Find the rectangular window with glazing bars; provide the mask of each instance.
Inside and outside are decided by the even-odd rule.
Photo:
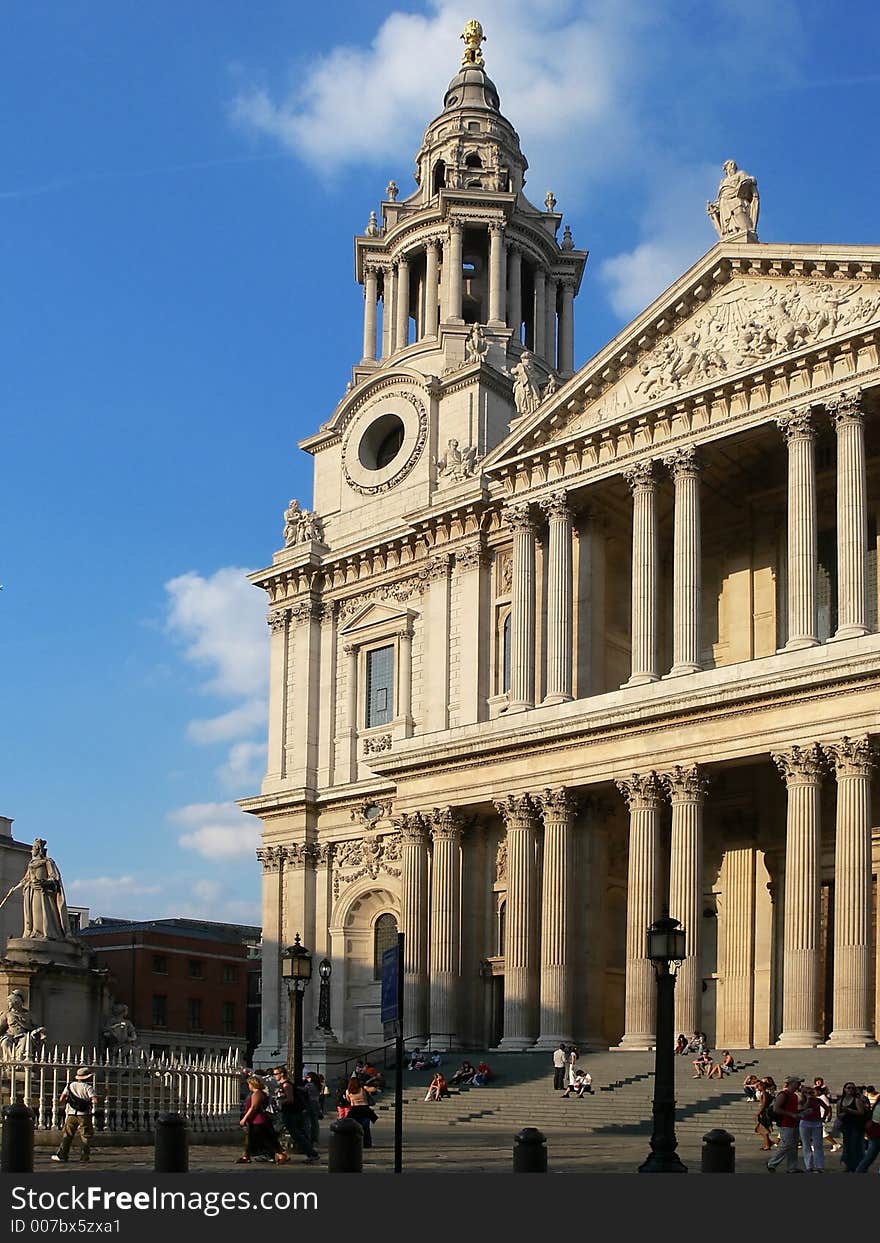
[[[392,645],[367,651],[366,659],[366,727],[386,725],[392,721],[393,712],[394,649]]]

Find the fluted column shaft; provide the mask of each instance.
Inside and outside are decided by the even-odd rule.
[[[363,352],[362,362],[376,361],[377,343],[377,317],[378,283],[376,269],[369,267],[364,270],[364,296],[365,300],[364,313]]]
[[[701,670],[701,607],[702,601],[701,566],[700,464],[694,446],[685,446],[663,459],[673,478],[675,491],[673,581],[673,675],[692,673]]]
[[[462,318],[462,225],[454,220],[449,223],[449,231],[444,247],[444,281],[446,289],[446,297],[445,319],[451,322],[461,322]]]
[[[429,337],[436,337],[438,332],[439,308],[439,242],[431,239],[426,245],[425,309],[424,314],[424,336]]]
[[[825,404],[834,424],[837,437],[837,542],[838,564],[838,623],[835,637],[840,639],[860,636],[867,633],[867,556],[868,530],[866,466],[864,426],[865,416],[861,406],[861,394],[857,391]]]
[[[572,865],[574,801],[566,789],[546,792],[539,801],[544,825],[541,912],[540,989],[540,1020],[537,1047],[553,1049],[562,1041],[572,1042],[572,991],[569,937],[570,924],[573,914],[570,900]]]
[[[543,700],[544,705],[572,700],[573,634],[572,550],[572,517],[565,491],[560,491],[543,501],[542,507],[548,518],[549,528],[548,550],[546,695]]]
[[[562,296],[559,322],[558,369],[563,377],[572,376],[574,369],[574,314],[573,310],[574,296],[574,281],[565,278],[562,282]]]
[[[627,909],[625,998],[624,1034],[619,1047],[626,1049],[646,1049],[654,1046],[656,1038],[656,984],[653,968],[647,956],[647,928],[660,913],[659,829],[662,791],[655,773],[644,775],[634,774],[629,778],[615,783],[627,801],[630,816]]]
[[[751,846],[729,848],[725,851],[722,878],[722,889],[725,896],[724,911],[723,970],[725,1006],[724,1042],[734,1048],[750,1048],[755,1040],[754,1008],[755,974],[755,848]]]
[[[680,921],[686,934],[686,957],[679,971],[675,997],[675,1031],[688,1033],[702,1029],[702,975],[701,940],[703,881],[703,813],[707,786],[697,765],[678,766],[663,775],[662,780],[671,803],[672,815],[670,852],[669,914]]]
[[[433,845],[431,904],[430,971],[430,1032],[448,1048],[459,1042],[457,1005],[460,982],[460,854],[461,825],[452,810],[434,811],[431,833]]]
[[[396,321],[394,350],[404,349],[408,344],[409,314],[409,261],[405,258],[400,258],[397,263],[396,290]]]
[[[874,760],[867,738],[854,740],[844,737],[839,743],[824,748],[834,767],[837,783],[837,803],[835,859],[833,1028],[829,1044],[841,1046],[863,1046],[875,1043],[869,991],[871,947],[871,776]]]
[[[658,572],[657,487],[653,462],[645,460],[623,474],[633,495],[631,631],[631,676],[627,685],[639,685],[657,680],[659,676],[657,634]]]
[[[817,598],[816,591],[818,560],[816,479],[815,474],[815,431],[809,410],[794,410],[776,420],[786,439],[788,451],[788,630],[787,649],[795,649],[817,644]]]
[[[381,359],[386,359],[393,350],[394,324],[394,289],[395,273],[393,268],[389,267],[383,270],[382,315],[381,350]]]
[[[545,289],[545,270],[536,266],[533,277],[534,293],[533,322],[533,352],[541,358],[545,358],[546,328]]]
[[[545,287],[545,316],[546,320],[544,357],[549,367],[553,369],[557,368],[557,344],[556,340],[557,318],[557,280],[548,274]]]
[[[505,510],[505,519],[513,533],[511,607],[510,682],[508,713],[525,710],[534,706],[535,692],[535,527],[527,505],[514,505]]]
[[[786,830],[783,972],[783,1027],[778,1044],[790,1047],[814,1047],[824,1039],[818,1029],[820,893],[820,796],[823,758],[816,743],[772,755],[785,781],[788,795]]]
[[[506,322],[506,250],[503,223],[492,223],[489,228],[489,324],[502,327]]]
[[[537,830],[537,810],[529,796],[512,797],[496,805],[507,826],[507,876],[508,884],[506,906],[504,1003],[504,1033],[500,1048],[519,1050],[532,1046],[535,1040],[538,993],[536,942],[537,938],[536,834]]]
[[[508,322],[513,331],[515,341],[520,343],[522,339],[522,252],[518,246],[513,245],[509,248],[508,269]]]
[[[400,929],[404,936],[404,1033],[407,1038],[424,1039],[428,1032],[428,823],[423,815],[403,815],[400,823],[401,839],[401,914]]]

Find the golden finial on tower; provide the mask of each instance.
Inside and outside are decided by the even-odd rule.
[[[460,67],[483,67],[484,62],[481,50],[481,44],[486,41],[480,21],[471,18],[466,23],[460,37],[465,43],[465,50]]]

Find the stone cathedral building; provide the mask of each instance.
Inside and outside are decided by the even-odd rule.
[[[363,353],[337,409],[300,446],[314,458],[314,509],[289,505],[284,546],[251,580],[268,594],[271,668],[268,770],[260,794],[240,804],[263,821],[263,1060],[287,1040],[287,1005],[278,955],[295,937],[332,964],[330,1038],[361,1050],[380,1044],[378,961],[399,930],[406,934],[406,1034],[415,1039],[515,1050],[573,1040],[582,1048],[651,1048],[655,992],[644,932],[665,903],[685,927],[689,949],[676,988],[676,1031],[706,1030],[714,1046],[872,1045],[878,1030],[876,878],[880,845],[872,812],[873,740],[880,731],[877,553],[880,510],[880,247],[759,242],[756,182],[729,161],[711,214],[718,242],[580,370],[573,360],[573,309],[587,261],[548,196],[538,207],[525,196],[527,162],[483,64],[479,24],[468,23],[464,58],[416,155],[415,191],[403,198],[394,182],[355,248],[355,276],[364,289]],[[306,990],[306,1041],[317,1039],[318,989]]]

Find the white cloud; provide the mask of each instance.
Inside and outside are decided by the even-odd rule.
[[[235,743],[230,749],[226,761],[217,771],[217,775],[225,789],[234,792],[257,785],[266,769],[267,750],[265,742],[256,742],[243,741]]]
[[[123,897],[149,895],[161,892],[161,886],[145,884],[133,876],[128,874],[120,876],[103,876],[76,878],[65,884],[66,897],[76,905],[86,905],[91,906],[98,902],[105,901],[108,896]]]
[[[268,677],[268,653],[265,623],[265,597],[246,580],[247,570],[239,567],[225,567],[206,577],[194,572],[185,573],[166,582],[165,589],[169,597],[167,628],[184,646],[185,659],[209,674],[204,686],[206,692],[228,696],[253,696],[266,688]]]
[[[198,803],[183,807],[169,814],[168,820],[188,830],[179,836],[178,842],[183,848],[194,851],[209,861],[225,860],[240,857],[252,857],[260,838],[260,825],[258,821],[242,812],[234,803]]]
[[[208,744],[236,739],[259,728],[266,729],[267,706],[265,698],[255,698],[246,701],[238,706],[218,716],[206,719],[197,719],[190,722],[187,727],[187,735],[192,741],[202,744]]]

